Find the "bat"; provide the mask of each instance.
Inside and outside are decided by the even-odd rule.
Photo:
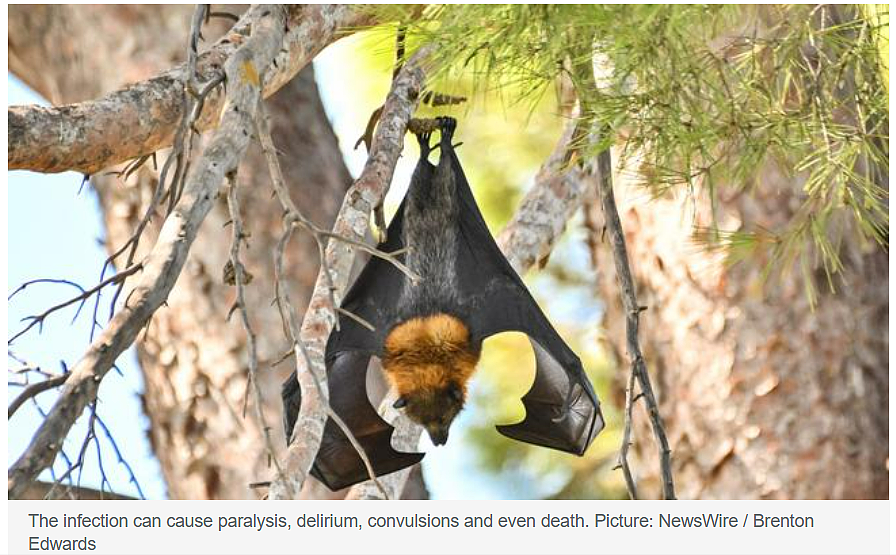
[[[439,117],[440,156],[437,166],[429,162],[430,133],[418,134],[421,155],[405,197],[388,228],[386,241],[377,247],[384,252],[404,251],[398,258],[421,279],[411,280],[387,260],[371,257],[342,301],[342,307],[373,325],[374,332],[343,314],[328,340],[325,357],[332,409],[341,417],[365,451],[377,477],[419,463],[424,454],[395,451],[390,442],[394,429],[378,415],[367,396],[366,375],[371,356],[380,358],[386,379],[399,395],[394,405],[426,430],[435,446],[446,443],[451,423],[463,407],[469,382],[479,358],[483,339],[508,330],[527,334],[535,354],[536,372],[533,387],[521,398],[527,415],[520,423],[496,426],[501,434],[520,441],[581,455],[604,426],[599,402],[578,358],[556,332],[492,238],[466,180],[452,142],[457,120]],[[370,478],[362,460],[339,427],[329,418],[311,473],[334,491]],[[290,438],[302,399],[295,373],[283,385],[285,433]]]

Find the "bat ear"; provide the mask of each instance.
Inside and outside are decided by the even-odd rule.
[[[407,404],[407,400],[403,397],[399,397],[393,404],[393,408],[398,409],[404,408]]]

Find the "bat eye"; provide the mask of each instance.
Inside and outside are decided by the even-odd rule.
[[[447,392],[449,397],[453,400],[457,402],[463,401],[463,393],[460,388],[455,385],[448,386]]]
[[[394,403],[392,408],[399,409],[403,408],[407,406],[407,401],[404,397],[399,397]]]

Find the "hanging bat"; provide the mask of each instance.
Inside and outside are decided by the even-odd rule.
[[[399,452],[391,446],[392,427],[371,407],[366,388],[366,374],[371,356],[380,358],[386,379],[399,395],[394,405],[426,430],[435,446],[446,443],[450,425],[465,403],[468,383],[479,359],[482,341],[493,334],[512,330],[527,334],[536,356],[536,376],[533,386],[522,398],[527,417],[517,424],[497,426],[499,433],[517,440],[581,455],[604,426],[598,402],[580,361],[558,335],[496,245],[475,202],[451,142],[456,125],[454,118],[439,118],[441,156],[437,166],[428,162],[430,133],[418,134],[421,155],[405,198],[389,226],[386,241],[377,247],[384,252],[404,251],[402,262],[421,279],[413,281],[384,259],[371,258],[347,293],[341,306],[375,326],[373,332],[343,314],[328,341],[325,354],[331,407],[345,422],[363,448],[378,477],[420,462],[424,454]],[[369,479],[364,463],[339,427],[329,419],[311,473],[333,491]],[[291,435],[302,397],[294,374],[284,383],[283,395],[286,435]]]

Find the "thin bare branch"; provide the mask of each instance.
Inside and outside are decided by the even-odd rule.
[[[140,330],[166,299],[178,277],[202,222],[214,203],[225,175],[235,170],[249,143],[254,123],[254,115],[262,89],[261,76],[282,47],[286,20],[286,10],[280,6],[252,8],[261,10],[253,24],[250,34],[224,63],[227,80],[227,109],[223,112],[219,126],[188,175],[181,200],[164,222],[156,243],[143,264],[143,270],[129,303],[118,311],[102,334],[93,342],[73,369],[56,403],[37,431],[29,446],[8,471],[8,498],[19,498],[27,486],[36,479],[40,472],[52,464],[68,431],[86,406],[95,400],[100,381],[123,351],[132,344]]]
[[[246,272],[240,260],[240,253],[241,245],[246,238],[240,213],[238,190],[235,171],[227,176],[229,182],[228,195],[228,205],[231,222],[232,234],[230,261],[234,269],[234,279],[237,292],[236,306],[238,307],[243,327],[247,337],[248,365],[247,396],[250,389],[254,398],[255,419],[263,435],[265,448],[278,476],[282,474],[282,469],[277,458],[269,428],[266,423],[263,409],[264,402],[258,379],[258,361],[256,336],[250,325],[245,299],[244,288],[247,278]],[[245,418],[245,406],[243,415]]]
[[[302,227],[312,234],[320,247],[324,246],[322,239],[334,239],[371,255],[382,259],[393,265],[410,279],[414,281],[420,280],[418,276],[397,259],[397,253],[386,253],[368,244],[364,241],[320,228],[302,213],[292,201],[288,192],[279,162],[277,150],[271,139],[270,126],[262,106],[263,117],[259,118],[258,125],[258,134],[259,142],[266,157],[272,178],[273,187],[284,209],[284,218]],[[325,277],[331,275],[325,256],[321,258],[322,266],[326,271],[321,272]],[[335,298],[331,298],[332,306],[338,307]],[[328,287],[333,287],[334,283],[328,283]]]
[[[140,499],[145,499],[145,496],[133,470],[130,464],[124,458],[111,432],[108,427],[100,416],[96,413],[96,421],[100,426],[107,438],[115,453],[119,464],[123,466],[129,475],[129,482],[134,485],[138,493]]]
[[[635,500],[639,499],[637,486],[628,458],[628,453],[632,443],[632,416],[634,401],[635,372],[630,372],[627,384],[626,391],[624,419],[624,428],[622,441],[619,453],[617,466],[622,470],[627,490],[631,499]]]
[[[323,238],[332,235],[313,224],[297,207],[292,201],[286,188],[278,156],[271,137],[269,124],[263,104],[259,106],[257,128],[259,140],[267,160],[275,192],[284,208],[284,234],[278,247],[275,265],[277,278],[277,302],[283,324],[291,343],[298,346],[306,360],[306,365],[297,364],[297,372],[309,373],[314,382],[317,395],[327,414],[341,428],[364,463],[371,479],[377,481],[373,468],[365,451],[352,432],[329,405],[327,393],[316,376],[309,372],[308,355],[299,338],[299,327],[296,318],[296,311],[289,299],[282,269],[286,243],[291,235],[291,228],[297,222],[310,232],[317,245],[320,256],[321,271],[328,279],[327,286],[331,309],[335,312],[345,313],[371,328],[373,327],[361,318],[339,308],[335,295],[335,288],[326,259]],[[281,475],[279,479],[285,483],[285,477]],[[307,381],[307,377],[303,376],[300,380]],[[386,252],[381,255],[391,258]],[[385,495],[385,490],[380,487]]]
[[[8,408],[8,418],[9,420],[22,404],[29,399],[43,392],[54,388],[64,384],[68,377],[67,374],[43,380],[27,386],[13,401]]]
[[[675,499],[674,485],[671,466],[671,452],[645,363],[638,340],[639,316],[642,309],[637,301],[635,285],[630,269],[625,239],[615,201],[612,185],[612,166],[610,149],[598,155],[597,165],[599,193],[612,248],[621,297],[626,316],[626,329],[627,349],[631,362],[631,372],[637,380],[645,402],[654,436],[658,445],[660,467],[663,483],[663,495],[665,499]],[[620,458],[624,460],[628,447],[623,444],[626,453],[620,452]],[[622,467],[624,471],[628,465],[626,460]]]
[[[191,24],[189,46],[187,50],[186,80],[182,93],[182,116],[174,140],[173,146],[164,164],[151,200],[148,204],[143,216],[132,234],[122,247],[108,257],[103,266],[101,278],[108,266],[127,250],[125,266],[130,266],[135,258],[142,234],[152,218],[161,208],[161,203],[168,198],[168,205],[165,215],[170,215],[181,196],[191,160],[193,138],[196,131],[196,124],[206,98],[224,80],[223,72],[218,69],[214,70],[207,82],[203,82],[197,71],[198,53],[197,48],[203,22],[207,16],[208,6],[200,3],[195,9]],[[120,296],[124,289],[125,281],[121,280],[118,285],[109,307],[109,319],[113,316]],[[168,175],[173,163],[175,172],[169,182]],[[99,296],[94,308],[95,315],[98,309]]]
[[[64,282],[75,286],[82,290],[81,294],[49,308],[40,314],[27,317],[30,323],[8,340],[8,344],[12,344],[16,339],[23,335],[36,325],[42,325],[45,319],[54,312],[78,302],[82,304],[95,293],[97,293],[106,286],[115,283],[120,283],[129,276],[143,269],[142,263],[138,263],[127,268],[107,279],[102,281],[91,289],[85,290],[79,286],[71,282],[66,281]],[[37,280],[24,284],[17,289],[10,297],[16,293],[24,289],[29,284],[40,282],[47,282],[52,281],[44,279],[45,280]],[[65,280],[52,280],[57,283]]]

